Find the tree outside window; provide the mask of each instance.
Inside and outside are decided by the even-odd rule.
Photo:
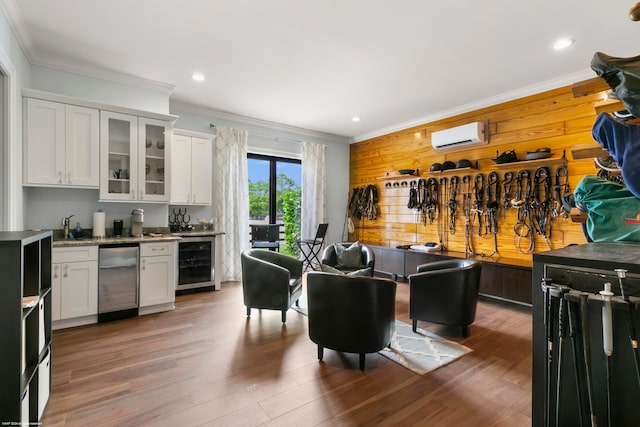
[[[280,252],[296,256],[300,255],[295,241],[300,232],[301,171],[300,160],[280,158],[276,157],[250,154],[248,157],[250,224],[282,224],[281,237],[283,242],[280,246]]]

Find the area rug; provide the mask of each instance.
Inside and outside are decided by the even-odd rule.
[[[412,331],[412,326],[401,321],[395,320],[395,331],[391,341],[391,348],[385,348],[378,353],[420,375],[423,375],[435,369],[450,363],[455,360],[472,351],[470,348],[455,342],[450,341],[430,332],[418,328],[416,333]]]
[[[473,350],[458,343],[450,341],[430,332],[418,328],[416,333],[412,332],[412,326],[396,319],[395,324],[395,331],[391,341],[391,348],[385,348],[377,353],[395,362],[419,375],[423,375],[440,367],[450,363]],[[293,309],[306,316],[308,312],[305,295],[299,299],[299,306],[293,305]]]

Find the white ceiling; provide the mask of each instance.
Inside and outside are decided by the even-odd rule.
[[[620,58],[639,55],[640,22],[633,22],[627,17],[634,0],[467,0],[445,1],[411,0],[179,0],[3,0],[3,7],[31,63],[95,75],[120,73],[174,86],[172,99],[247,117],[354,138],[358,140],[593,77],[589,62],[597,50]],[[560,53],[550,47],[559,36],[577,40],[571,48]],[[198,84],[190,79],[194,71],[202,72],[207,80]],[[361,116],[361,122],[353,123],[352,116]]]

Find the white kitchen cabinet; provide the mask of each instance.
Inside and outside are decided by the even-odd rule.
[[[52,259],[52,321],[71,319],[88,316],[97,316],[98,308],[98,246],[79,246],[73,247],[54,248]],[[90,324],[96,319],[91,318]]]
[[[144,243],[140,244],[140,295],[139,304],[141,309],[144,307],[173,304],[175,300],[176,278],[176,241],[169,242],[164,242]],[[145,310],[141,310],[142,314]]]
[[[174,130],[171,152],[172,167],[171,182],[171,203],[183,205],[212,205],[212,147],[211,136],[204,135],[198,136],[188,131]]]
[[[99,113],[96,109],[31,98],[26,98],[26,120],[24,140],[25,141],[24,186],[42,186],[88,188],[99,188]]]
[[[100,199],[104,201],[169,202],[169,185],[167,184],[170,173],[167,153],[170,148],[171,127],[169,122],[102,110],[100,115],[101,125],[101,147],[100,164],[101,168],[100,187]]]

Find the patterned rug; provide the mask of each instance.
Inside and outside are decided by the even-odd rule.
[[[470,348],[455,342],[450,341],[430,332],[418,328],[416,333],[413,332],[411,325],[396,320],[395,325],[395,332],[392,338],[391,347],[379,351],[380,354],[420,375],[424,374],[449,363],[472,351]]]
[[[385,348],[377,353],[407,368],[419,375],[423,375],[442,366],[446,365],[472,351],[472,349],[458,343],[450,341],[430,332],[418,328],[416,334],[412,330],[412,326],[396,319],[395,326],[395,332],[391,341],[391,348]],[[292,305],[293,309],[306,316],[307,312],[306,299],[304,295],[299,301],[299,307]]]

